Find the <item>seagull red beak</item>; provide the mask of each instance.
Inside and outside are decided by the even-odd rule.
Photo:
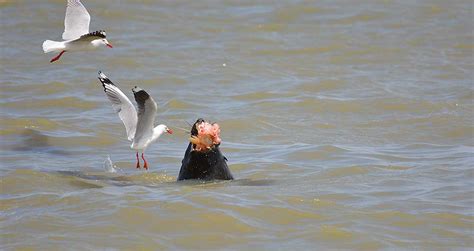
[[[170,129],[165,130],[168,132],[166,133],[172,134],[174,132]]]
[[[106,46],[110,48],[114,48],[113,47],[110,43],[107,43]]]

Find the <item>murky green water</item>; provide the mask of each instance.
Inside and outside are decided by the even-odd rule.
[[[41,45],[44,39],[61,39],[65,1],[0,1],[1,32],[0,107],[0,207],[1,249],[226,249],[239,250],[414,249],[429,250],[468,249],[474,246],[474,188],[473,23],[473,2],[467,1],[277,1],[112,1],[82,0],[92,15],[91,29],[105,29],[114,48],[87,53],[65,54],[57,64],[49,64],[52,54],[42,54]],[[160,105],[158,119],[177,133],[165,137],[147,150],[150,172],[134,169],[134,152],[130,150],[123,126],[106,99],[97,78],[97,70],[102,70],[131,96],[130,88],[138,84],[150,93]],[[198,182],[175,182],[187,143],[187,134],[178,128],[187,129],[199,116],[221,124],[222,147],[236,181],[203,184]],[[108,155],[121,172],[106,173],[103,166]]]

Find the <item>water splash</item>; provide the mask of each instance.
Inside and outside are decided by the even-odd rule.
[[[110,157],[110,155],[108,155],[103,164],[103,167],[106,172],[111,173],[117,173],[117,171],[121,171],[119,172],[123,171],[115,165],[113,163]]]

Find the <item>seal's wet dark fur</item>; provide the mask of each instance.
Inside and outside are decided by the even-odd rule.
[[[190,142],[185,153],[178,178],[178,181],[191,179],[212,180],[233,180],[233,177],[226,163],[227,159],[222,154],[218,145],[213,146],[211,149],[205,152],[197,151],[193,150],[194,145]],[[195,125],[205,121],[200,118],[193,124],[190,135],[197,136],[198,132]]]

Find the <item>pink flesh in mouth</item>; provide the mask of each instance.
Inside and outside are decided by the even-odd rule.
[[[198,125],[197,126],[198,133],[197,137],[195,136],[191,137],[193,138],[192,143],[196,145],[195,150],[200,151],[205,150],[210,148],[214,145],[220,144],[221,143],[220,134],[220,128],[218,124],[216,123],[211,124],[207,122],[203,122]]]

